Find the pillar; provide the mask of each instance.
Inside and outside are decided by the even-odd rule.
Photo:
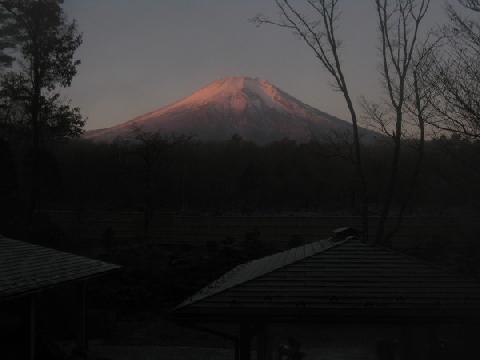
[[[36,349],[36,302],[35,295],[31,295],[29,298],[28,306],[29,322],[29,358],[30,360],[34,360],[35,359]]]
[[[235,346],[235,360],[240,360],[240,352],[239,343],[239,339],[237,338],[234,344]]]
[[[257,360],[271,360],[272,356],[271,355],[271,350],[269,336],[268,331],[268,327],[265,325],[261,325],[259,328],[257,335]]]
[[[438,334],[438,325],[433,323],[434,324],[429,324],[428,331],[428,359],[431,360],[435,360],[439,358],[440,358],[440,344]]]
[[[253,334],[252,333],[252,327],[248,324],[243,324],[240,326],[239,349],[239,359],[242,360],[250,360],[251,358],[251,346]]]
[[[80,354],[85,357],[87,353],[88,349],[87,324],[87,307],[86,303],[87,287],[87,281],[83,281],[78,284],[77,292],[78,310],[78,321],[77,344],[77,348]]]
[[[401,330],[400,343],[400,359],[403,360],[411,360],[412,358],[412,334],[413,328],[410,326],[405,325]]]

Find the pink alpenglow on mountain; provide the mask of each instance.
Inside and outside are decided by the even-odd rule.
[[[130,138],[134,128],[147,132],[157,132],[168,134],[186,135],[202,141],[219,141],[231,139],[235,135],[262,144],[280,140],[287,138],[300,142],[307,142],[313,139],[320,141],[350,134],[351,124],[309,106],[296,99],[265,80],[246,77],[229,77],[212,83],[184,99],[121,124],[108,128],[89,131],[85,134],[85,138],[102,142],[110,142],[118,138]],[[373,138],[376,134],[365,129],[360,132],[369,138]]]

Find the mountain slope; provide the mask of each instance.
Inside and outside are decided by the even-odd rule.
[[[189,135],[201,140],[226,140],[236,134],[247,140],[263,143],[288,138],[301,142],[306,142],[314,138],[321,140],[333,134],[351,133],[351,124],[309,106],[303,103],[264,80],[245,77],[229,77],[212,83],[186,98],[118,125],[109,128],[90,131],[84,137],[96,141],[111,141],[117,138],[124,138],[131,135],[133,128],[139,128],[144,131],[170,133]],[[374,133],[363,130],[364,135],[372,137]]]

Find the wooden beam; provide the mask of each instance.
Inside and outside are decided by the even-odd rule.
[[[182,323],[180,321],[179,325],[191,328],[199,331],[208,333],[228,340],[233,342],[237,342],[238,340],[237,336],[232,335],[225,332],[218,331],[207,327],[191,323],[190,324]]]

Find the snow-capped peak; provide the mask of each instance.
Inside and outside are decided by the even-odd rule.
[[[85,136],[90,139],[108,141],[115,138],[128,136],[132,132],[132,128],[140,128],[144,131],[183,134],[191,135],[203,140],[218,140],[227,139],[236,133],[246,139],[264,143],[288,137],[302,142],[324,135],[331,130],[343,132],[349,132],[352,127],[348,123],[320,111],[305,104],[263,79],[247,77],[228,77],[223,79],[215,81],[186,98],[113,127],[89,132]]]
[[[214,82],[196,92],[192,95],[177,102],[168,107],[169,109],[186,106],[191,107],[205,105],[209,105],[225,109],[229,108],[235,111],[241,111],[245,110],[249,107],[266,107],[280,111],[285,110],[281,103],[276,100],[280,92],[276,87],[267,81],[262,79],[246,77],[228,77]]]

